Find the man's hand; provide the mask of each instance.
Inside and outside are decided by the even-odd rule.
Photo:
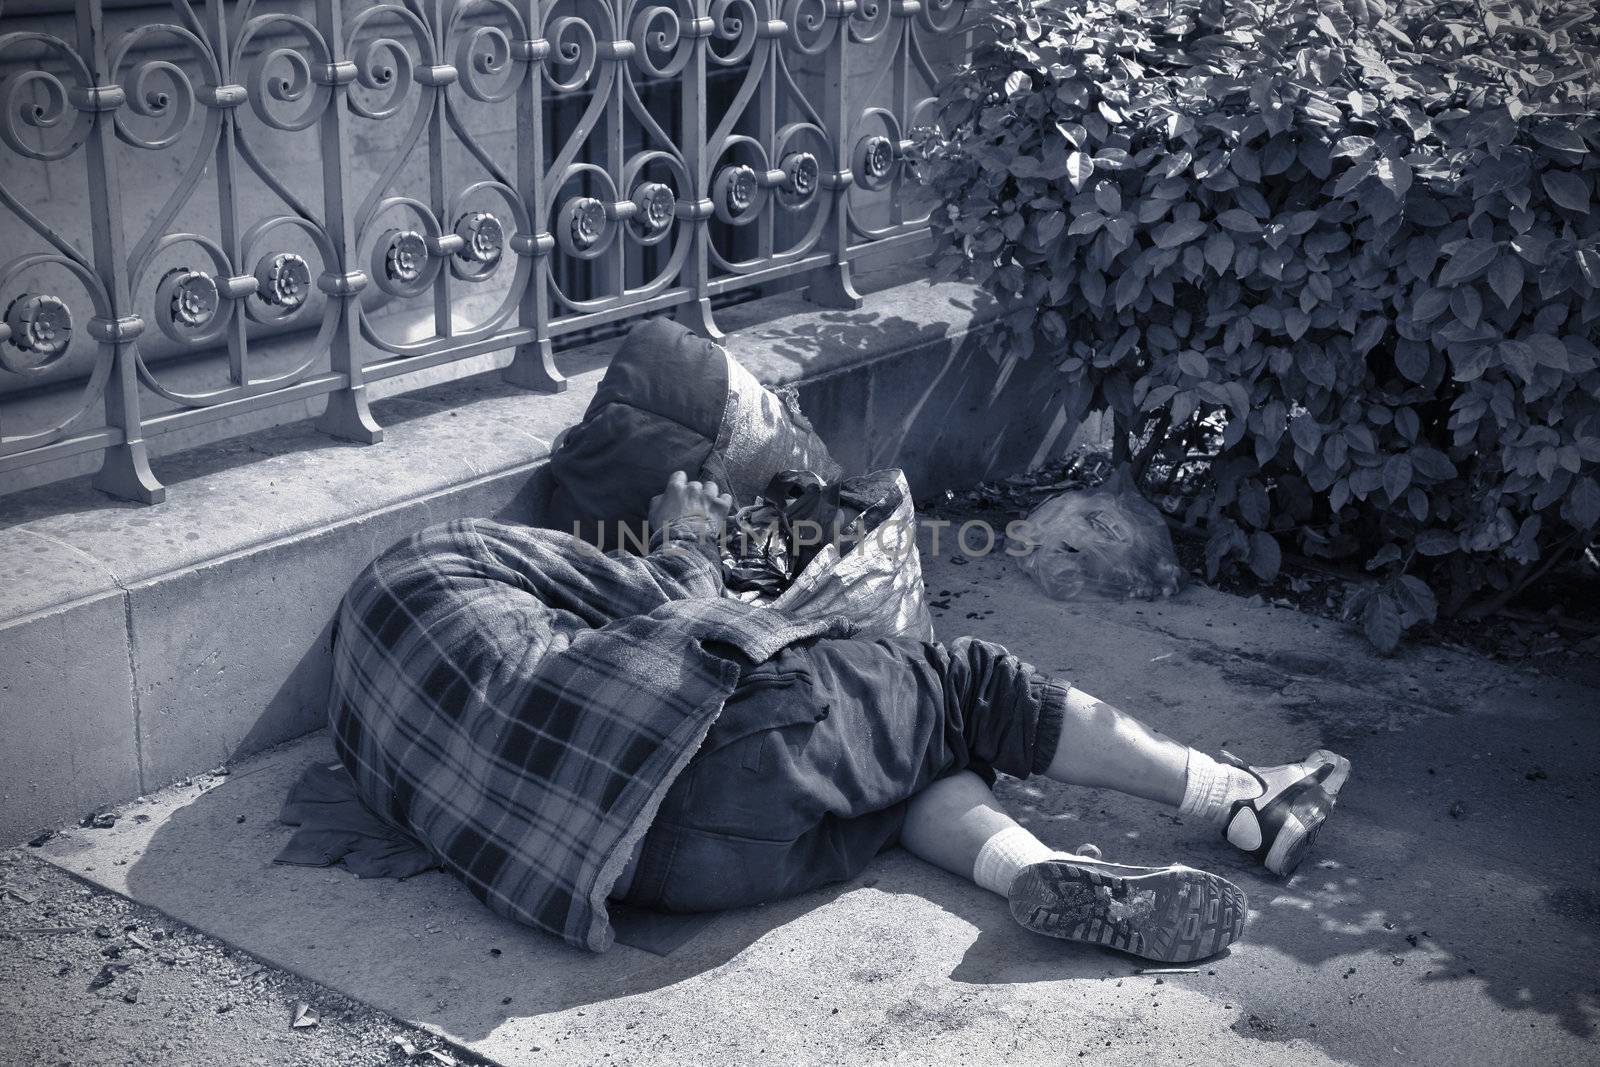
[[[672,521],[682,518],[697,518],[705,524],[705,529],[712,535],[719,534],[735,504],[730,494],[720,493],[715,481],[689,481],[684,471],[678,470],[670,476],[665,490],[650,501],[648,519],[651,531],[659,531]]]

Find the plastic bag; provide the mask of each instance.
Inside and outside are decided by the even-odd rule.
[[[934,637],[916,542],[916,518],[909,488],[901,471],[893,469],[845,480],[839,487],[841,512],[850,520],[843,526],[848,547],[842,552],[831,540],[822,546],[789,587],[772,605],[801,618],[844,618],[854,626],[854,636],[871,640],[902,636],[930,642]]]
[[[1087,596],[1115,598],[1151,598],[1176,594],[1183,578],[1166,522],[1157,508],[1129,484],[1122,471],[1097,488],[1065,491],[1043,502],[1031,512],[1007,547],[1020,566],[1051,598],[1063,600]]]
[[[755,503],[737,510],[729,517],[728,534],[720,547],[725,588],[739,598],[751,602],[765,602],[782,595],[821,547],[821,538],[795,537],[794,523],[802,521],[817,522],[817,529],[826,529],[822,521],[826,512],[837,511],[838,486],[829,487],[816,472],[789,470],[775,475]]]
[[[757,503],[734,513],[722,549],[724,582],[729,594],[749,603],[779,608],[802,618],[846,619],[859,637],[871,639],[904,636],[931,641],[933,632],[915,539],[915,513],[907,483],[899,470],[887,470],[830,484],[810,471],[786,471],[773,478]]]

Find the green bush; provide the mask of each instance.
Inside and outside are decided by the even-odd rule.
[[[979,40],[969,64],[940,89],[938,128],[920,132],[918,172],[945,201],[934,215],[939,273],[972,277],[1007,303],[996,356],[1055,359],[1085,404],[1115,413],[1119,447],[1142,473],[1198,452],[1210,458],[1186,518],[1207,528],[1209,571],[1241,562],[1265,580],[1277,574],[1284,547],[1315,557],[1361,561],[1373,575],[1347,602],[1375,644],[1391,650],[1404,628],[1437,615],[1488,611],[1592,540],[1600,513],[1600,215],[1595,184],[1600,173],[1600,20],[1589,0],[1282,0],[1069,0],[1047,3],[975,0]]]

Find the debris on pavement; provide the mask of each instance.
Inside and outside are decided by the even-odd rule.
[[[301,1002],[295,1006],[290,1028],[297,1029],[309,1029],[317,1026],[320,1020],[317,1014],[312,1011],[307,1003]]]
[[[55,831],[51,830],[46,830],[39,833],[27,841],[28,846],[35,848],[40,848],[55,836]]]
[[[442,1049],[420,1046],[405,1035],[398,1035],[392,1039],[393,1046],[410,1062],[430,1063],[439,1065],[439,1067],[458,1067],[459,1062],[455,1056]]]
[[[123,963],[106,963],[89,984],[89,989],[93,990],[103,988],[109,985],[121,974],[130,969],[131,964]]]
[[[116,894],[92,890],[26,848],[0,849],[0,885],[10,890],[0,905],[0,1016],[28,1020],[28,1026],[8,1032],[0,1056],[3,1063],[145,1063],[268,1064],[298,1067],[398,1067],[390,1038],[409,1029],[406,1023],[302,978],[267,967],[255,959]],[[298,1003],[314,1004],[321,1017],[315,1029],[288,1026]],[[415,1062],[426,1067],[446,1067],[446,1062],[433,1057]],[[410,1030],[413,1040],[426,1046],[430,1034]],[[111,939],[93,936],[100,925],[112,932]],[[120,952],[120,959],[103,955],[108,949]]]

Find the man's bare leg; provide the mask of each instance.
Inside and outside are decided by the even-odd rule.
[[[935,781],[910,801],[901,835],[901,845],[914,855],[963,878],[973,879],[980,852],[996,836],[1009,831],[1027,833],[1003,808],[982,778],[970,771],[963,771]],[[1053,852],[1035,839],[1038,855],[1047,856]]]
[[[965,771],[938,781],[910,801],[901,842],[911,853],[1008,898],[1013,916],[1026,927],[1053,936],[1106,945],[1168,962],[1187,961],[1214,954],[1242,934],[1246,905],[1243,893],[1225,879],[1186,867],[1135,868],[1050,849],[1007,814],[978,775]],[[1115,790],[1173,806],[1224,827],[1230,840],[1280,869],[1286,853],[1268,847],[1259,834],[1265,802],[1279,803],[1277,839],[1288,842],[1296,816],[1324,815],[1349,769],[1348,762],[1330,753],[1316,752],[1306,763],[1260,769],[1225,764],[1175,741],[1120,710],[1081,691],[1071,689],[1065,702],[1061,735],[1045,774],[1064,783]],[[1301,834],[1290,868],[1315,832]],[[1257,832],[1250,842],[1235,835],[1252,828]]]
[[[1028,929],[1051,936],[1110,947],[1165,962],[1186,962],[1212,955],[1233,942],[1242,933],[1246,905],[1242,892],[1222,878],[1186,867],[1138,868],[1100,862],[1097,857],[1055,852],[1009,817],[977,774],[965,771],[936,781],[910,801],[900,841],[909,852],[1006,898],[1014,918]]]
[[[1184,799],[1191,749],[1158,732],[1136,718],[1074,687],[1067,696],[1060,741],[1045,775],[1066,784],[1115,790],[1177,807]]]

